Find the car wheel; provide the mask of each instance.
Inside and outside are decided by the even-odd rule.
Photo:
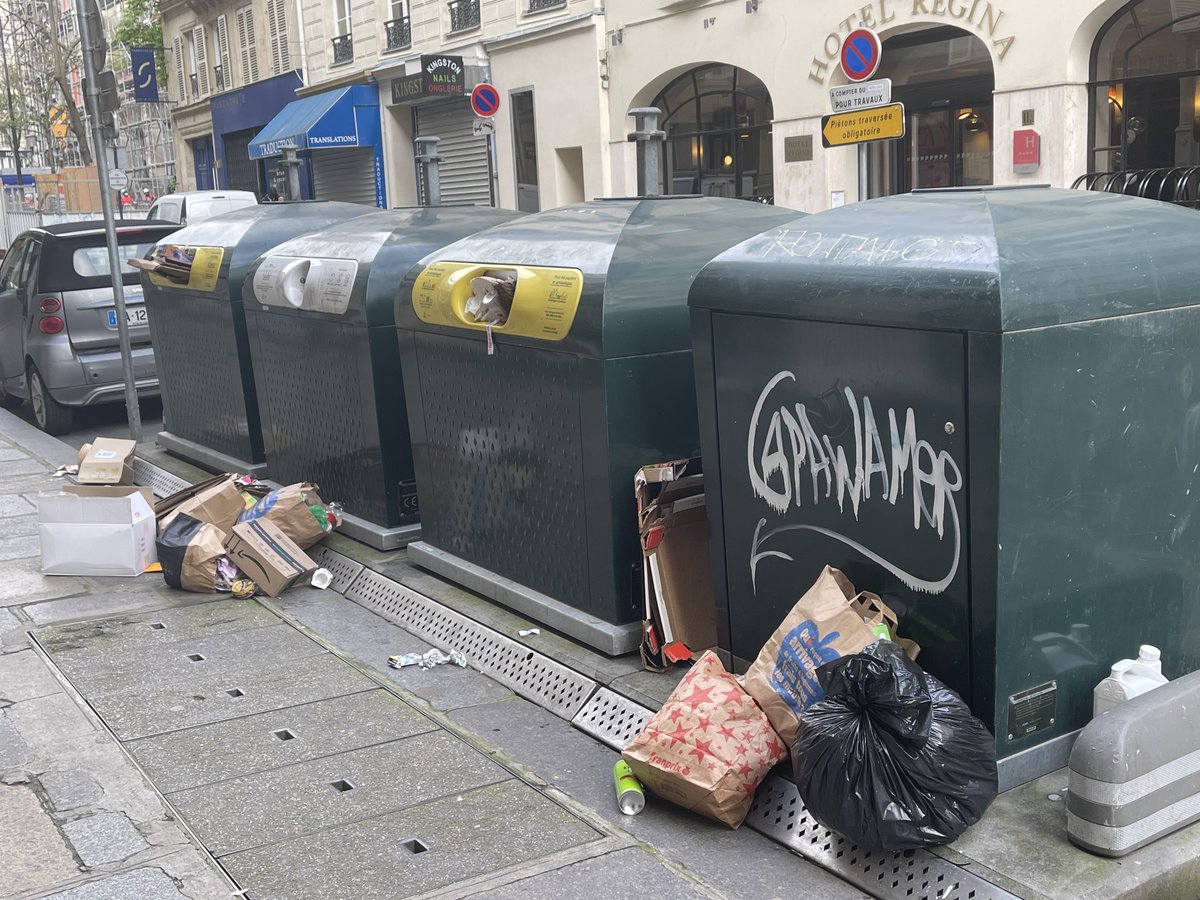
[[[20,407],[24,401],[23,398],[18,397],[8,393],[3,384],[3,380],[0,380],[0,409],[12,410]]]
[[[36,425],[47,434],[58,436],[71,431],[74,417],[72,409],[62,405],[53,399],[46,387],[39,372],[31,365],[28,378],[30,400]]]

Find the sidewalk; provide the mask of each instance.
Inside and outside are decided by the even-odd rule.
[[[862,898],[864,894],[746,827],[734,833],[667,805],[654,803],[639,817],[626,819],[615,810],[610,773],[617,754],[566,722],[473,669],[388,670],[387,655],[427,649],[427,644],[334,591],[294,590],[279,602],[240,602],[169,590],[157,574],[130,579],[47,578],[39,575],[34,496],[56,484],[47,474],[74,453],[5,413],[0,413],[0,792],[0,897],[219,898],[243,888],[251,898],[474,896],[501,898],[785,897]]]

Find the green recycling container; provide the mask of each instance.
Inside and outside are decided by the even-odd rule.
[[[311,201],[290,203],[268,203],[236,210],[186,227],[159,242],[158,247],[178,247],[192,259],[187,282],[176,282],[153,273],[142,273],[143,290],[159,372],[165,430],[158,435],[159,443],[171,452],[214,470],[264,473],[264,447],[243,308],[243,282],[251,266],[263,252],[291,237],[374,211],[372,207],[349,203]]]
[[[1133,655],[1143,641],[1162,647],[1165,672],[1173,676],[1200,668],[1200,259],[1200,215],[1179,207],[1125,196],[1043,188],[921,191],[830,210],[766,232],[717,257],[694,281],[690,302],[721,646],[744,668],[826,563],[844,570],[858,589],[876,592],[901,615],[901,633],[922,645],[918,662],[961,694],[996,736],[1003,787],[1065,766],[1074,735],[1091,717],[1092,689],[1116,660]]]
[[[268,250],[248,272],[242,292],[268,472],[281,483],[312,481],[321,485],[323,498],[340,502],[347,512],[342,530],[383,550],[405,545],[419,533],[419,510],[394,317],[397,286],[420,259],[449,243],[522,214],[485,207],[461,206],[395,210],[360,216],[293,239]]]
[[[733,199],[663,197],[593,201],[528,216],[463,239],[431,255],[404,280],[397,298],[396,320],[421,509],[422,541],[409,545],[408,558],[612,655],[637,649],[643,601],[632,477],[641,465],[694,455],[699,450],[686,294],[697,271],[716,254],[765,228],[794,219],[798,213]],[[474,279],[490,276],[517,279],[510,313],[505,324],[489,328],[466,313]]]

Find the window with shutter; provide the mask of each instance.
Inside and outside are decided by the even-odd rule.
[[[210,93],[210,76],[208,64],[206,30],[203,25],[193,28],[193,41],[195,46],[197,83],[198,84],[197,97],[207,97]]]
[[[290,57],[287,36],[286,0],[268,0],[267,7],[272,66],[272,73],[278,75],[290,70]]]
[[[227,90],[233,88],[233,79],[230,64],[229,42],[228,35],[227,19],[226,15],[219,15],[216,21],[217,63],[222,77],[218,78],[217,90]]]
[[[184,62],[184,54],[183,41],[181,36],[176,35],[173,39],[173,48],[175,63],[175,79],[177,84],[176,95],[179,103],[184,104],[188,102],[187,95]]]
[[[259,75],[257,53],[254,28],[253,11],[251,7],[247,6],[236,11],[236,23],[238,35],[242,74],[244,83],[257,82]]]

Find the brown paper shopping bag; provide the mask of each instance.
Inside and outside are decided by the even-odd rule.
[[[821,665],[842,656],[856,653],[880,638],[872,630],[873,625],[886,622],[894,639],[897,617],[876,594],[858,594],[844,573],[827,565],[814,585],[802,596],[762,649],[742,681],[745,689],[763,709],[775,730],[789,748],[795,742],[800,712],[824,696],[814,672]]]
[[[787,755],[787,750],[771,728],[768,719],[711,650],[701,656],[653,718],[622,754],[636,776],[656,795],[736,829],[748,813],[758,784],[770,769]]]

